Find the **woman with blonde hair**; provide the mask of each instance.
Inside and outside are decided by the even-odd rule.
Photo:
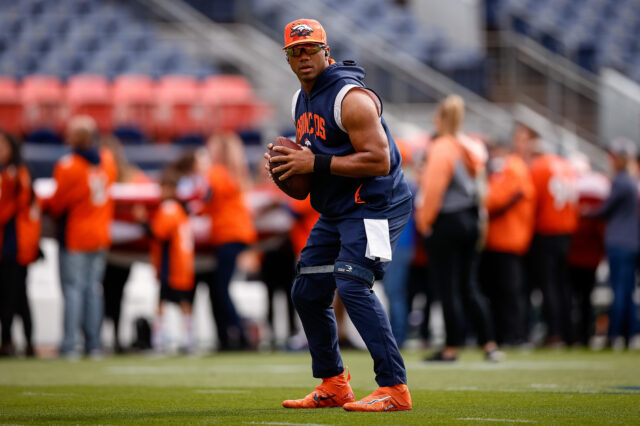
[[[211,161],[214,165],[220,165],[224,166],[233,178],[240,186],[242,190],[246,190],[250,184],[250,175],[248,165],[242,140],[237,134],[232,133],[213,134],[207,142],[207,149],[210,155]]]
[[[204,211],[211,217],[211,242],[217,262],[212,278],[209,282],[210,296],[218,334],[219,350],[244,349],[249,347],[243,328],[242,322],[229,295],[229,287],[236,265],[237,256],[258,239],[251,214],[245,202],[244,192],[250,185],[249,171],[241,139],[236,134],[226,133],[211,136],[207,143],[212,165],[206,173],[206,179],[208,183],[208,193],[206,197]]]
[[[432,361],[453,361],[457,359],[458,348],[465,342],[465,314],[469,314],[475,325],[479,342],[483,345],[487,360],[497,361],[503,355],[497,350],[490,313],[476,282],[477,249],[480,231],[481,189],[477,179],[483,175],[487,154],[483,145],[463,134],[460,130],[464,117],[464,101],[460,96],[450,95],[439,104],[434,117],[436,136],[430,146],[425,166],[420,181],[420,189],[416,199],[416,227],[425,236],[432,277],[440,295],[444,316],[446,335],[445,347],[427,360]]]

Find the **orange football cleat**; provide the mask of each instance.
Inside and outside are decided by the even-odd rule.
[[[405,384],[398,384],[391,387],[380,387],[368,396],[356,402],[344,403],[343,408],[348,411],[362,411],[373,412],[396,411],[402,411],[411,410],[412,406],[411,397],[408,388]]]
[[[345,372],[333,377],[323,379],[322,383],[303,399],[293,400],[286,400],[281,404],[286,408],[314,408],[337,407],[342,407],[345,403],[349,403],[355,401],[353,392],[349,383],[350,378],[350,374],[345,368]]]

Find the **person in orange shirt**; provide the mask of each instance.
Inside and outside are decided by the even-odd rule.
[[[213,276],[209,283],[211,301],[218,334],[219,350],[242,349],[249,347],[241,320],[229,295],[229,286],[236,267],[236,260],[239,254],[256,241],[257,236],[252,217],[244,199],[244,191],[249,183],[249,176],[242,142],[236,134],[212,135],[207,144],[213,165],[206,174],[209,188],[205,201],[204,211],[211,219],[211,242],[217,262],[217,266]]]
[[[549,346],[563,346],[569,338],[571,303],[571,292],[567,273],[568,263],[567,258],[571,236],[578,228],[578,196],[575,172],[567,160],[551,152],[551,147],[543,141],[538,139],[530,166],[530,171],[535,188],[536,200],[534,235],[528,257],[529,274],[533,284],[530,288],[539,287],[543,296],[543,314],[547,329],[545,344]]]
[[[56,162],[53,175],[57,187],[51,198],[44,202],[43,210],[57,220],[60,276],[64,300],[64,335],[60,348],[61,356],[74,358],[78,356],[75,337],[82,327],[85,336],[84,347],[85,353],[98,356],[101,352],[100,332],[103,308],[101,283],[104,273],[106,254],[110,244],[110,226],[113,216],[113,203],[110,196],[110,187],[116,178],[116,167],[112,156],[108,150],[97,148],[94,143],[97,132],[96,122],[90,116],[75,116],[68,123],[66,141],[72,151]]]
[[[27,292],[27,280],[28,266],[40,258],[41,253],[39,244],[42,230],[41,209],[40,204],[32,188],[30,188],[30,201],[28,207],[19,211],[16,220],[16,228],[18,240],[18,249],[17,260],[19,265],[18,284],[16,295],[16,309],[15,313],[21,318],[26,345],[25,354],[28,358],[35,356],[35,351],[32,338],[33,332],[31,313]]]
[[[476,179],[483,173],[486,152],[460,131],[464,115],[464,100],[456,95],[450,95],[439,104],[434,117],[434,122],[438,137],[431,143],[426,165],[420,178],[419,191],[415,201],[416,207],[415,217],[417,230],[427,238],[427,250],[430,263],[430,272],[439,291],[442,304],[446,331],[446,347],[425,360],[430,361],[453,361],[457,359],[458,349],[465,342],[465,327],[464,314],[470,314],[476,327],[478,339],[484,350],[486,359],[490,361],[499,361],[503,356],[496,345],[490,312],[476,281],[477,248],[479,237],[480,190]]]
[[[133,212],[135,219],[139,222],[144,224],[148,234],[153,238],[150,250],[151,261],[155,268],[160,286],[160,295],[157,310],[157,315],[154,322],[152,340],[154,349],[159,352],[164,352],[167,348],[169,342],[163,314],[165,302],[177,303],[180,307],[183,316],[186,340],[183,345],[189,353],[195,350],[195,342],[193,330],[191,298],[191,292],[194,287],[194,265],[195,259],[193,234],[186,209],[178,199],[176,190],[180,177],[179,173],[170,168],[163,172],[160,184],[162,201],[148,225],[146,223],[148,217],[145,208],[141,205],[136,205]]]
[[[31,179],[26,167],[22,162],[19,143],[11,136],[0,132],[0,324],[2,328],[0,355],[13,355],[15,351],[11,336],[11,327],[19,295],[21,270],[20,265],[20,240],[18,232],[18,218],[22,212],[28,210],[31,191]]]
[[[524,285],[523,255],[527,252],[533,233],[535,201],[535,194],[532,180],[525,162],[517,153],[510,153],[505,146],[495,145],[491,150],[489,165],[488,193],[485,201],[489,220],[487,237],[481,259],[479,275],[483,290],[490,300],[493,318],[496,329],[496,339],[498,344],[519,345],[529,340],[526,332],[526,303]]]
[[[29,265],[37,260],[41,255],[39,243],[42,231],[42,209],[39,201],[36,197],[35,192],[30,187],[30,200],[27,208],[19,210],[16,220],[16,224],[18,240],[18,250],[17,259],[19,264],[25,268]]]

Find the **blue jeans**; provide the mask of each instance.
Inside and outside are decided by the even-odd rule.
[[[78,329],[82,328],[84,335],[85,352],[89,353],[101,349],[100,333],[103,310],[102,282],[106,261],[106,250],[91,252],[71,252],[61,247],[59,255],[60,278],[64,300],[64,335],[60,350],[61,354],[66,355],[73,354],[76,350]]]
[[[610,321],[609,336],[612,338],[622,336],[625,328],[629,337],[630,337],[640,332],[638,317],[638,307],[633,300],[633,295],[635,288],[635,272],[637,252],[620,247],[608,246],[607,251],[610,273],[610,282],[614,295],[614,299],[610,309]]]
[[[229,292],[232,277],[236,268],[236,261],[239,254],[247,248],[247,244],[240,242],[230,242],[217,247],[215,250],[215,255],[217,262],[217,266],[211,281],[209,283],[210,297],[220,345],[220,349],[243,349],[247,344],[243,328],[242,320],[238,314]]]
[[[407,337],[409,323],[408,322],[409,309],[408,300],[408,283],[410,266],[414,251],[412,246],[405,246],[401,247],[397,247],[393,254],[393,258],[386,270],[383,282],[384,288],[389,304],[389,317],[392,331],[397,343],[398,347],[402,347]]]

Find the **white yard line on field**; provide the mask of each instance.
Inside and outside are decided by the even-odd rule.
[[[38,392],[34,392],[26,391],[21,393],[23,394],[21,395],[28,396],[76,396],[76,394],[72,393],[54,393]]]
[[[326,424],[306,423],[302,423],[280,422],[246,422],[244,424],[268,425],[276,425],[297,426],[329,426]]]
[[[153,375],[168,375],[177,374],[214,372],[219,373],[267,373],[276,374],[307,371],[310,369],[306,366],[276,365],[242,366],[228,365],[215,365],[206,367],[164,366],[110,366],[105,369],[109,374],[122,375],[136,375],[140,374]]]
[[[436,363],[416,362],[410,362],[406,363],[407,369],[422,370],[516,370],[535,371],[576,370],[591,370],[595,369],[604,370],[608,370],[613,368],[610,364],[601,362],[591,362],[587,361],[583,362],[569,361],[543,361],[539,362],[531,361],[506,361],[497,363],[481,362],[471,362],[459,361],[457,362],[440,364]]]
[[[516,423],[537,423],[537,421],[521,419],[506,419],[484,418],[458,418],[455,420],[462,421],[470,421],[493,422]]]

